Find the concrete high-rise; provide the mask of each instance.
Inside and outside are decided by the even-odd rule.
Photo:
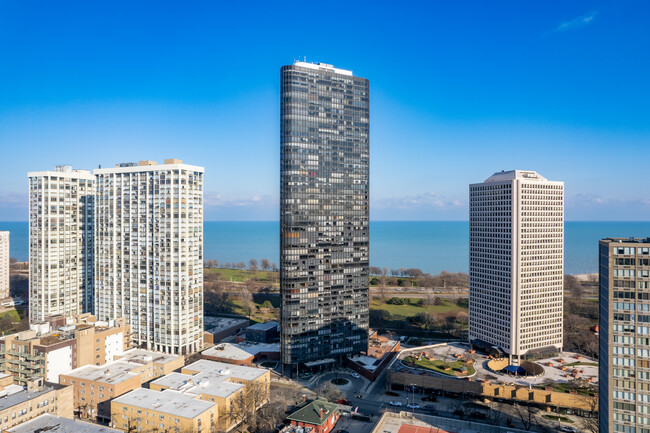
[[[94,303],[93,253],[94,177],[88,170],[73,170],[68,166],[57,166],[54,171],[33,172],[29,173],[29,315],[30,323],[38,323],[53,315],[62,315],[68,318],[86,312],[92,312]]]
[[[9,297],[9,291],[10,287],[9,278],[10,256],[10,232],[6,231],[0,231],[0,300]]]
[[[599,433],[617,432],[649,433],[650,427],[650,238],[608,238],[599,241],[599,393]]]
[[[301,363],[337,360],[344,356],[367,351],[368,344],[369,296],[369,83],[367,79],[354,76],[351,71],[335,68],[331,65],[297,62],[281,68],[281,173],[280,186],[281,256],[280,260],[282,364],[295,368]]]
[[[535,357],[561,350],[563,342],[563,249],[564,243],[563,182],[550,181],[533,171],[499,171],[482,183],[470,185],[470,280],[469,303],[469,340],[478,347],[497,347],[516,364],[523,358]]]
[[[151,161],[142,161],[138,164],[126,163],[115,167],[93,170],[96,177],[95,273],[96,296],[95,311],[99,320],[110,320],[125,317],[131,328],[132,339],[136,346],[172,354],[185,354],[195,352],[202,348],[203,323],[203,168],[184,164],[180,160],[170,159],[160,166]]]

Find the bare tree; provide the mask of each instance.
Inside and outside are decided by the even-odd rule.
[[[232,399],[230,408],[227,414],[227,420],[232,424],[236,425],[237,430],[241,429],[242,425],[247,421],[249,417],[249,413],[243,389],[239,394]]]
[[[329,382],[326,382],[318,388],[317,394],[321,396],[330,401],[336,401],[340,399],[343,395],[339,388]]]
[[[536,415],[539,410],[529,405],[528,405],[523,408],[519,404],[515,404],[515,410],[520,419],[525,430],[529,431],[533,425],[537,425]]]
[[[583,298],[584,293],[584,289],[581,283],[575,276],[571,275],[564,275],[564,290],[570,292],[572,298],[579,300]]]
[[[265,258],[261,260],[261,266],[262,270],[266,271],[270,269],[271,267],[270,261],[267,259]]]
[[[257,271],[258,269],[258,261],[255,259],[250,259],[249,262],[249,270],[253,271]]]

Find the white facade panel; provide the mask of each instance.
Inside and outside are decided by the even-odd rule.
[[[67,346],[54,350],[47,353],[46,372],[46,381],[59,383],[59,375],[69,373],[72,369],[72,346]]]
[[[121,355],[124,351],[124,337],[122,332],[110,335],[105,338],[105,362],[113,362],[115,355]]]

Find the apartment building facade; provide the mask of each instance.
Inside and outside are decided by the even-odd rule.
[[[54,171],[29,172],[29,313],[30,323],[40,323],[50,316],[61,315],[68,317],[87,312],[92,312],[94,307],[93,243],[94,177],[88,170],[74,170],[68,166],[57,166]]]
[[[280,261],[282,363],[293,371],[302,363],[334,359],[366,351],[368,346],[369,295],[369,83],[367,79],[354,76],[351,71],[335,68],[331,65],[298,62],[281,68],[281,154],[280,187],[281,256]]]
[[[25,386],[14,385],[10,375],[0,374],[0,431],[4,432],[13,427],[45,414],[50,414],[71,419],[73,415],[72,398],[72,388],[52,383],[45,383],[39,378],[31,381]]]
[[[650,238],[608,238],[599,242],[599,432],[650,433]]]
[[[138,389],[113,400],[111,410],[114,415],[113,426],[120,428],[131,427],[145,431],[154,428],[176,431],[212,431],[230,431],[241,422],[243,415],[254,407],[258,408],[269,402],[270,390],[270,370],[240,366],[205,360],[200,360],[182,368],[180,373],[173,373],[155,380],[149,384],[149,389]]]
[[[111,399],[141,387],[144,383],[170,373],[184,365],[184,357],[153,352],[140,349],[131,349],[120,356],[114,361],[100,366],[92,365],[87,365],[68,372],[60,376],[60,384],[74,388],[73,399],[75,413],[80,417],[106,422],[111,421]]]
[[[474,345],[496,347],[516,365],[521,358],[541,356],[561,350],[563,342],[563,261],[564,239],[564,205],[563,182],[550,181],[533,171],[514,170],[498,172],[482,183],[470,185],[470,279],[469,302],[469,339]]]
[[[9,277],[10,273],[10,231],[0,231],[0,299],[8,298],[10,295],[10,281]]]
[[[97,322],[94,317],[87,313],[75,317],[75,323],[66,326],[64,317],[52,318],[50,322],[31,326],[30,330],[0,337],[0,371],[11,375],[15,383],[24,386],[31,380],[40,377],[49,382],[59,383],[59,375],[84,365],[101,365],[111,361],[128,349],[130,342],[129,329],[123,318],[110,322]]]
[[[133,341],[136,346],[167,353],[184,354],[196,352],[201,349],[203,333],[203,168],[184,164],[179,160],[171,159],[160,165],[150,161],[142,161],[138,164],[120,164],[116,168],[95,169],[96,183],[95,268],[96,299],[95,309],[100,320],[109,320],[124,317],[131,328]]]

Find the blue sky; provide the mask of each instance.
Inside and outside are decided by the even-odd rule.
[[[119,162],[176,157],[206,167],[206,220],[277,220],[279,188],[279,68],[297,59],[334,64],[371,80],[371,218],[379,220],[467,220],[467,184],[484,180],[495,171],[518,168],[535,170],[552,180],[565,180],[567,220],[650,220],[650,55],[650,2],[632,2],[376,2],[96,2],[5,0],[0,3],[0,221],[27,220],[27,171],[46,170],[59,163],[90,169]]]

